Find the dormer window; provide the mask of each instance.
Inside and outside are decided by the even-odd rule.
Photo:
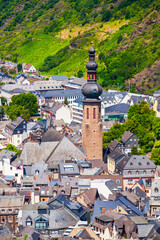
[[[28,216],[26,220],[26,226],[32,226],[32,220],[30,216]]]
[[[138,165],[141,166],[142,164],[143,163],[139,162]]]
[[[132,163],[131,161],[130,166],[133,166],[133,162]]]
[[[158,193],[158,191],[159,191],[157,187],[154,189],[155,194],[156,193]]]
[[[47,228],[49,224],[48,219],[43,216],[40,216],[36,218],[35,221],[35,228],[38,229],[46,229]]]
[[[147,161],[147,165],[150,165],[149,161],[148,163]]]

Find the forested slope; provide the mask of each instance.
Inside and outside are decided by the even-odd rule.
[[[87,50],[92,42],[97,51],[97,61],[99,65],[98,69],[101,83],[105,87],[110,86],[124,89],[126,81],[145,69],[151,67],[160,57],[160,14],[159,16],[160,4],[158,0],[103,0],[30,0],[26,1],[18,0],[0,0],[0,59],[7,59],[16,62],[25,62],[33,64],[37,68],[44,73],[51,74],[65,73],[69,76],[74,75],[80,70],[85,73],[85,66],[88,56]],[[154,83],[154,88],[158,87],[158,79]],[[145,84],[144,92],[150,86]],[[156,74],[159,74],[158,69]]]

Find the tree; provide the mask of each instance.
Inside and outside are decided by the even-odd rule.
[[[160,148],[153,148],[151,152],[151,160],[153,160],[156,165],[160,165]]]
[[[7,150],[16,152],[18,157],[19,155],[20,157],[21,151],[22,150],[17,149],[14,145],[10,144],[9,143],[6,147]]]
[[[17,117],[22,115],[27,119],[28,119],[38,111],[37,97],[34,94],[30,93],[21,93],[23,94],[15,95],[13,96],[11,100],[13,100],[8,104],[10,105],[6,107],[5,111],[7,115],[8,115],[11,120],[15,120]]]
[[[4,112],[5,114],[3,106],[0,106],[0,118],[1,120],[4,116]]]
[[[133,146],[131,149],[131,155],[138,155],[139,153],[137,147]]]
[[[81,70],[79,70],[77,74],[78,79],[79,78],[83,77],[83,71]]]
[[[7,104],[7,99],[3,97],[1,97],[1,103],[3,106]]]
[[[23,113],[21,114],[23,119],[26,121],[29,121],[30,117],[29,109],[25,109],[21,112]]]
[[[17,64],[18,73],[19,72],[23,71],[22,70],[22,64],[21,63]]]
[[[65,97],[64,102],[65,105],[69,105],[69,103],[67,97]]]

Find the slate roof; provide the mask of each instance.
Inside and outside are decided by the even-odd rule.
[[[110,145],[109,146],[110,151],[112,151],[116,148],[119,143],[117,140],[112,140]]]
[[[10,159],[17,154],[16,152],[7,150],[8,149],[4,149],[0,151],[0,159],[3,158],[9,158]]]
[[[125,131],[121,139],[122,142],[125,143],[126,143],[131,136],[134,135],[134,134],[129,131]]]
[[[147,169],[151,169],[151,168],[155,169],[156,167],[156,166],[153,161],[152,161],[145,155],[132,155],[126,164],[124,168],[125,169],[139,169],[137,170],[144,169],[142,170]],[[133,164],[130,164],[131,163]]]
[[[59,132],[52,128],[49,128],[44,134],[42,137],[41,142],[57,142],[61,141],[63,137]]]
[[[150,107],[152,107],[151,103],[149,99],[149,97],[145,96],[147,97],[137,96],[131,96],[131,97],[128,102],[134,101],[133,102],[133,104],[137,104],[141,103],[141,102],[146,100],[148,103]]]
[[[86,157],[86,155],[79,150],[68,138],[64,137],[63,138],[59,143],[53,152],[46,161],[49,165],[49,167],[57,166],[59,162],[72,159],[85,159]]]
[[[5,126],[7,127],[8,128],[9,128],[14,131],[24,120],[22,117],[18,117],[15,121],[13,121]]]
[[[40,144],[36,142],[28,142],[24,144],[20,157],[23,159],[23,164],[25,165],[29,165],[33,163],[33,164],[38,163],[44,163],[48,157],[53,151],[56,147],[58,145],[59,141],[54,141],[56,142],[43,142]]]
[[[110,190],[112,192],[115,190],[113,189],[117,189],[117,185],[114,181],[109,179],[110,180],[107,179],[105,183],[105,184]]]
[[[116,165],[122,169],[123,169],[129,160],[130,158],[126,156],[125,157],[116,163]]]
[[[66,75],[51,75],[50,79],[57,81],[64,81],[68,79]]]
[[[134,213],[134,215],[142,216],[143,214],[130,202],[124,197],[121,196],[121,197],[116,200],[116,202],[121,202],[123,207],[125,205],[127,209],[131,209],[132,213]]]
[[[115,150],[108,154],[109,157],[115,160],[116,160],[121,157],[125,157],[125,155],[121,152],[119,148],[116,148]]]
[[[23,197],[19,196],[0,196],[0,206],[1,208],[18,207],[22,207],[23,203]]]
[[[127,113],[130,106],[129,104],[121,103],[117,104],[116,104],[105,108],[105,112],[106,114],[113,113],[111,114],[115,113],[119,113],[117,114],[123,113]]]
[[[77,164],[75,163],[61,163],[63,162],[59,163],[59,171],[61,175],[63,175],[68,174],[66,175],[71,174],[75,174],[79,175],[79,169]],[[67,167],[72,166],[73,167],[73,171],[72,172],[69,168],[69,170],[65,170],[65,167],[69,166]]]
[[[65,97],[76,96],[83,97],[83,95],[81,89],[74,89],[72,90],[62,90],[46,91],[46,92],[41,94],[42,97]]]

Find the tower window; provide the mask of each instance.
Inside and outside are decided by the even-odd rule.
[[[96,119],[96,108],[93,108],[93,119]]]
[[[89,108],[87,108],[87,119],[89,119]]]

